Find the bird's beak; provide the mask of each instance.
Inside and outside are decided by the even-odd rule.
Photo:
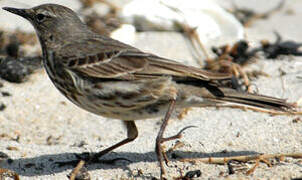
[[[1,9],[3,9],[10,12],[20,16],[26,19],[31,19],[30,12],[29,14],[28,9],[20,9],[8,7],[4,7]]]

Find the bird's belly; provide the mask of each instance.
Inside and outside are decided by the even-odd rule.
[[[166,112],[170,102],[169,100],[158,99],[154,100],[148,96],[142,96],[138,97],[132,92],[128,95],[120,93],[116,93],[111,95],[106,95],[102,96],[99,94],[97,95],[93,93],[86,93],[84,94],[76,90],[76,88],[69,85],[63,84],[56,82],[55,85],[58,90],[72,102],[79,107],[94,114],[109,118],[124,120],[139,120],[153,118],[163,116]],[[130,98],[130,96],[134,96],[136,98]]]
[[[58,90],[71,101],[79,107],[95,114],[106,117],[123,120],[136,120],[152,118],[163,116],[166,112],[171,99],[168,95],[163,95],[163,91],[146,86],[146,82],[132,82],[126,81],[112,83],[107,81],[94,83],[84,79],[80,79],[82,82],[74,81],[67,72],[58,77],[62,77],[64,74],[65,80],[52,78],[51,73],[48,72],[50,78]],[[61,73],[66,71],[60,71]],[[81,83],[81,86],[77,85]]]
[[[107,101],[101,101],[98,99],[92,100],[92,99],[82,95],[77,94],[76,96],[70,97],[67,96],[68,99],[81,108],[86,110],[97,115],[103,116],[104,117],[117,119],[124,120],[140,120],[159,117],[163,116],[166,112],[169,104],[169,102],[163,101],[165,102],[158,101],[151,104],[149,104],[145,106],[140,106],[136,107],[135,104],[131,105],[127,104],[123,104],[119,101],[110,101],[110,103]]]

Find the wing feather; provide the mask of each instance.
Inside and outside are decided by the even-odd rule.
[[[73,71],[82,73],[88,76],[99,78],[114,78],[123,80],[146,78],[154,78],[160,76],[190,77],[206,81],[228,79],[232,76],[229,74],[224,74],[214,73],[190,66],[187,66],[172,60],[162,58],[152,54],[142,52],[135,48],[117,41],[110,39],[88,39],[82,41],[75,46],[71,45],[66,45],[67,52],[71,52],[72,56],[65,56],[61,56],[62,64],[69,69]],[[77,49],[69,49],[73,47],[77,47]],[[89,52],[89,54],[84,54],[84,52]],[[108,48],[104,48],[105,45]],[[76,54],[78,52],[81,54]]]

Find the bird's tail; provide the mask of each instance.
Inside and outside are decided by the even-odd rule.
[[[296,112],[296,106],[293,104],[287,103],[285,99],[281,99],[273,97],[263,95],[255,94],[244,92],[239,92],[233,89],[227,88],[220,88],[220,90],[223,94],[222,96],[218,97],[216,97],[214,101],[219,102],[218,105],[232,107],[244,108],[244,107],[255,110],[272,113],[280,114],[285,113],[292,113]]]

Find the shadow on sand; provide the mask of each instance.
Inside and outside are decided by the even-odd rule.
[[[57,162],[63,162],[68,161],[77,160],[77,155],[81,154],[69,153],[63,153],[61,154],[50,154],[29,158],[11,159],[0,161],[0,167],[3,168],[15,171],[18,174],[22,176],[35,176],[48,175],[62,172],[66,170],[70,170],[75,167],[71,165],[60,166]],[[123,159],[129,159],[127,160],[118,160],[113,163],[109,164],[100,163],[94,164],[90,164],[86,165],[87,170],[104,169],[110,169],[117,168],[125,170],[129,170],[127,166],[132,163],[143,162],[155,162],[157,161],[155,152],[138,153],[120,152],[113,152],[107,155],[102,158],[107,160],[120,158]],[[243,155],[254,155],[259,153],[251,151],[243,151],[221,152],[207,153],[193,152],[177,151],[172,152],[179,157],[186,158],[192,158],[219,157],[227,157]],[[177,159],[169,159],[172,161],[177,161]]]

